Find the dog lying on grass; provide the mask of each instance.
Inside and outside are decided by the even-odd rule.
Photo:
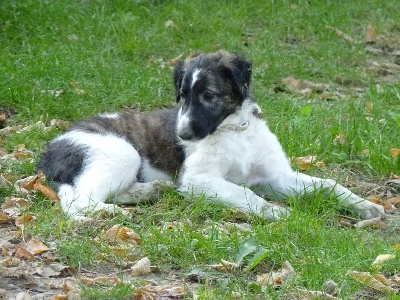
[[[313,177],[293,171],[280,143],[261,117],[261,110],[250,88],[252,68],[250,62],[243,58],[223,51],[214,53],[193,56],[177,64],[174,73],[176,92],[177,108],[146,113],[132,112],[100,115],[78,122],[49,144],[38,165],[48,178],[57,185],[63,211],[73,219],[84,219],[88,213],[100,210],[114,211],[119,209],[115,204],[135,203],[158,192],[164,183],[177,179],[177,187],[180,192],[191,195],[203,195],[211,201],[218,201],[248,213],[253,213],[266,219],[277,220],[290,213],[289,209],[267,202],[261,196],[280,200],[288,195],[300,194],[323,188],[327,194],[335,193],[341,204],[366,219],[385,214],[383,207],[363,199],[332,180]],[[111,203],[106,203],[110,195],[116,195]],[[251,188],[255,188],[257,194]]]

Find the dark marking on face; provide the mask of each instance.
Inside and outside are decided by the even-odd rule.
[[[235,112],[236,108],[241,105],[246,98],[250,96],[251,63],[241,57],[222,51],[210,54],[202,54],[193,58],[189,58],[175,67],[174,77],[177,101],[181,101],[181,116],[178,116],[178,136],[183,140],[201,139],[214,132],[226,117]]]

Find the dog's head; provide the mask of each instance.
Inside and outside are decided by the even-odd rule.
[[[241,106],[244,100],[250,96],[251,63],[241,57],[222,51],[214,53],[192,56],[177,65],[174,72],[174,81],[176,89],[176,100],[181,103],[181,108],[178,116],[177,131],[178,136],[184,140],[196,140],[201,139],[214,132],[225,118],[236,111],[237,107]]]

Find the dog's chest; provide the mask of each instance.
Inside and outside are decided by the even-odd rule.
[[[191,173],[207,173],[221,176],[228,180],[239,184],[247,182],[251,176],[252,172],[258,161],[265,151],[265,130],[269,130],[261,126],[250,126],[244,131],[223,131],[212,135],[203,140],[192,145],[186,151],[187,157],[185,163],[185,170]]]

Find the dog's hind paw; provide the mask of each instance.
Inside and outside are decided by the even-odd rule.
[[[279,221],[279,220],[287,218],[291,214],[291,210],[288,208],[276,205],[272,205],[262,211],[262,217],[267,220],[272,221]]]

